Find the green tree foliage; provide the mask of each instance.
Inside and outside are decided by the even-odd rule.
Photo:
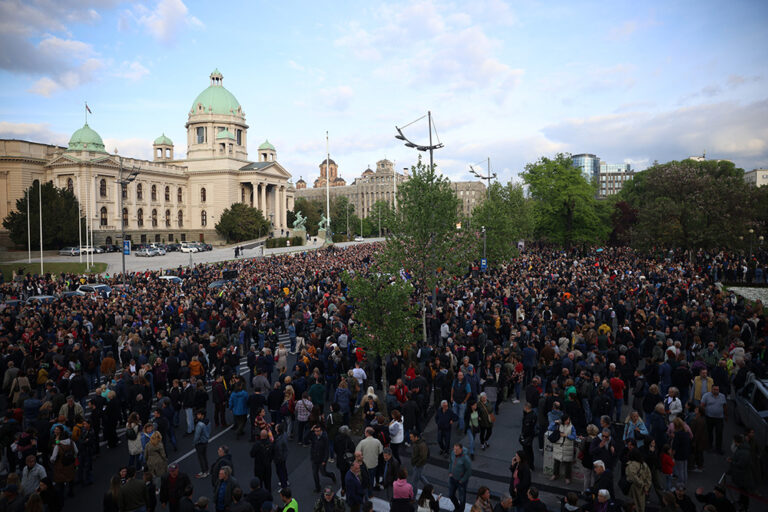
[[[685,249],[710,248],[736,244],[739,236],[744,236],[749,228],[752,213],[749,208],[754,192],[744,181],[743,170],[736,168],[732,162],[711,160],[701,161],[689,159],[655,165],[635,175],[632,180],[626,183],[619,195],[619,200],[624,201],[637,212],[637,218],[631,229],[631,244],[640,248],[649,248],[655,246],[677,247]],[[614,230],[618,227],[614,222]]]
[[[500,263],[510,258],[516,254],[517,241],[521,239],[530,238],[534,231],[534,218],[532,201],[526,198],[522,185],[510,182],[504,185],[497,182],[491,184],[488,190],[488,198],[473,209],[471,223],[472,229],[480,229],[485,226],[486,236],[486,255],[491,264]]]
[[[396,274],[404,268],[411,276],[424,305],[427,295],[440,283],[464,271],[469,262],[477,256],[478,236],[465,230],[457,230],[460,202],[451,187],[448,179],[426,166],[420,160],[412,169],[412,177],[398,188],[398,209],[390,223],[390,229],[383,254],[382,262],[391,273]]]
[[[77,199],[74,194],[67,189],[55,187],[52,182],[42,183],[42,209],[43,241],[45,249],[57,249],[69,245],[78,245],[78,223],[79,215]],[[39,247],[40,233],[39,227],[40,211],[40,201],[39,188],[36,184],[28,189],[27,193],[16,201],[16,211],[11,211],[3,221],[3,225],[9,232],[11,240],[19,246],[26,246],[28,233],[27,226],[27,196],[30,201],[30,237],[32,249]]]
[[[559,154],[553,159],[543,157],[533,164],[527,164],[522,176],[529,188],[530,196],[535,200],[535,233],[538,238],[567,246],[577,243],[593,243],[606,239],[609,229],[607,219],[608,212],[598,202],[596,198],[597,187],[586,179],[579,168],[574,166],[569,154]]]
[[[359,231],[360,220],[355,211],[355,205],[351,203],[346,196],[337,196],[331,200],[331,209],[332,229],[335,234],[343,233],[349,235],[353,234]]]
[[[364,276],[345,273],[344,280],[348,287],[349,298],[355,306],[354,317],[356,321],[352,328],[352,334],[365,349],[382,356],[408,347],[419,338],[419,325],[418,310],[411,300],[413,289],[411,285],[397,276],[378,272],[370,272]]]
[[[383,236],[389,228],[390,223],[394,214],[393,210],[389,203],[386,201],[379,200],[374,203],[368,218],[374,234],[378,236]]]
[[[254,239],[267,234],[270,230],[270,222],[264,218],[260,210],[242,203],[235,203],[231,207],[224,210],[219,221],[215,227],[216,231],[228,241],[237,242]]]

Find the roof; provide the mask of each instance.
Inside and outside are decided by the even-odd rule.
[[[90,126],[86,123],[83,127],[74,132],[69,141],[68,150],[86,150],[100,152],[105,152],[105,147],[102,139],[99,134],[89,127]]]
[[[275,151],[275,147],[267,140],[258,147],[259,150],[270,150]]]
[[[233,139],[235,138],[233,134],[229,131],[226,129],[219,131],[216,136],[216,139]]]
[[[326,159],[322,161],[320,165],[323,166],[324,164],[325,166],[328,161],[328,159]],[[332,159],[330,159],[330,165],[337,165],[335,161]]]
[[[374,172],[372,169],[368,168],[362,173],[363,176],[367,176],[375,173]]]
[[[254,162],[240,168],[240,170],[259,170],[267,167],[271,165],[275,164],[275,162]]]
[[[156,138],[154,142],[154,145],[173,145],[173,141],[169,138],[163,133],[160,137]]]
[[[303,177],[300,177],[298,181],[296,182],[297,184],[300,183],[306,183],[303,179]]]
[[[241,106],[235,97],[225,88],[221,84],[223,77],[216,69],[211,75],[211,85],[201,92],[194,101],[190,111],[193,114],[198,112],[198,105],[202,105],[204,112],[208,113],[230,115],[238,113],[242,113]]]

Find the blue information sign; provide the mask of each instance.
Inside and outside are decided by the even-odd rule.
[[[481,258],[480,267],[482,271],[485,271],[487,268],[487,259],[485,258]]]
[[[126,255],[130,255],[131,251],[131,241],[129,240],[124,240],[123,243],[123,254]]]

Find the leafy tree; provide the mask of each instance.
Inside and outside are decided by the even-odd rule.
[[[235,203],[231,207],[224,210],[219,221],[215,227],[216,231],[228,241],[238,242],[257,238],[268,233],[270,229],[270,222],[264,218],[260,210],[243,203]]]
[[[411,285],[398,276],[379,272],[370,272],[364,276],[344,273],[344,282],[348,284],[350,302],[355,306],[354,313],[355,323],[352,328],[352,333],[355,338],[365,349],[381,356],[406,348],[419,339],[419,325],[418,310],[411,300],[413,289]]]
[[[710,248],[736,244],[739,236],[746,236],[753,213],[749,207],[753,191],[743,180],[743,169],[737,169],[732,162],[711,160],[701,161],[689,159],[655,165],[635,175],[632,180],[626,183],[619,195],[619,200],[624,201],[638,212],[636,221],[631,227],[631,243],[639,248],[649,248],[657,245],[687,249]]]
[[[584,177],[580,169],[574,166],[570,155],[560,153],[553,159],[543,157],[533,164],[527,164],[522,176],[529,189],[530,195],[535,201],[536,225],[535,230],[537,237],[568,247],[575,243],[592,243],[605,239],[608,233],[608,225],[600,220],[604,215],[596,198],[597,187]]]
[[[346,196],[337,196],[331,200],[331,208],[332,228],[335,233],[343,233],[347,235],[351,233],[355,233],[355,226],[359,231],[359,218],[355,212],[355,205],[351,203]]]
[[[478,236],[465,230],[457,230],[456,225],[459,218],[459,200],[451,188],[449,180],[425,165],[420,160],[412,169],[412,177],[398,188],[398,210],[391,220],[389,233],[383,254],[382,262],[391,273],[398,274],[402,268],[411,275],[421,301],[423,318],[426,323],[426,304],[429,293],[443,282],[462,272],[466,266],[477,254]],[[424,336],[427,328],[424,322]]]
[[[488,190],[488,198],[473,209],[471,225],[473,229],[480,229],[485,226],[486,248],[486,255],[490,262],[497,263],[507,260],[516,254],[517,240],[532,237],[534,229],[533,202],[526,198],[522,185],[510,182],[503,186],[499,182],[491,184]]]
[[[617,246],[629,245],[631,241],[631,231],[637,220],[638,211],[625,201],[617,201],[613,206],[611,218],[612,231],[609,238],[610,245]]]
[[[42,208],[43,242],[45,249],[58,249],[67,245],[76,245],[78,241],[78,221],[80,217],[77,199],[74,194],[65,188],[56,188],[52,182],[42,183]],[[39,247],[40,233],[39,225],[40,213],[40,190],[36,183],[28,189],[27,193],[16,201],[16,211],[10,212],[3,221],[3,225],[9,232],[11,240],[19,246],[26,246],[28,233],[27,226],[27,197],[30,202],[30,240],[32,248]]]
[[[373,205],[369,217],[373,232],[376,233],[380,236],[388,230],[394,212],[388,201],[378,200]]]

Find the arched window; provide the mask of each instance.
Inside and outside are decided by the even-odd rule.
[[[158,210],[154,209],[152,211],[152,227],[157,227],[158,225],[157,211]]]
[[[122,219],[123,227],[126,227],[128,224],[128,210],[127,208],[123,208],[122,215]]]
[[[201,224],[203,227],[207,226],[207,213],[204,209],[202,212],[201,210]]]
[[[129,198],[128,197],[128,193],[127,184],[122,184],[121,187],[122,198],[125,199]]]
[[[201,202],[206,202],[206,198],[207,194],[206,192],[206,188],[201,188],[200,194],[201,200]]]
[[[179,210],[178,213],[178,227],[183,227],[183,211]]]
[[[72,178],[68,178],[67,181],[66,187],[69,192],[73,192],[74,190],[73,182]]]
[[[170,202],[170,187],[166,186],[165,189],[165,200],[166,202]]]
[[[182,189],[180,186],[177,190],[177,201],[178,203],[182,203],[183,201],[183,196]]]
[[[107,209],[106,207],[102,207],[100,211],[100,225],[103,226],[107,226]]]
[[[157,199],[157,189],[156,185],[152,185],[151,188],[151,199],[152,201],[156,201]]]
[[[143,210],[144,209],[140,208],[137,211],[137,225],[140,227],[144,226],[143,225]]]
[[[165,213],[165,226],[167,227],[171,227],[171,214],[170,210],[166,210]]]
[[[107,197],[107,184],[105,179],[101,179],[100,182],[100,196],[103,197]]]
[[[137,200],[141,201],[143,198],[143,188],[142,184],[137,184],[136,190],[137,192]]]

